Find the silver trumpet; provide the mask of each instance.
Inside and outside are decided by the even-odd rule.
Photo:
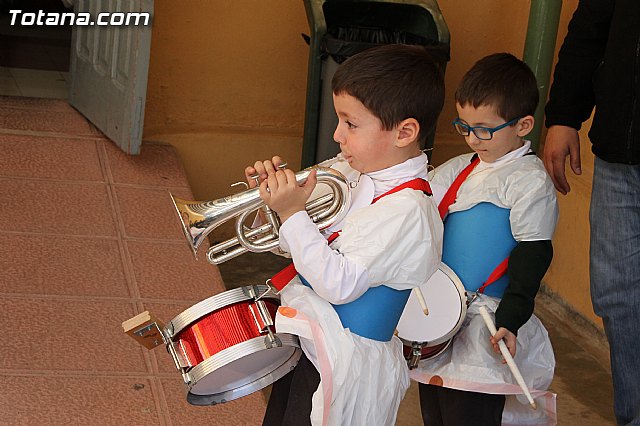
[[[212,201],[187,201],[171,196],[182,225],[183,231],[195,256],[206,236],[219,226],[231,219],[235,218],[235,237],[210,247],[207,253],[207,260],[213,264],[219,264],[248,252],[262,252],[269,251],[277,247],[279,243],[278,233],[280,222],[276,214],[266,206],[260,197],[258,187]],[[305,183],[312,169],[317,171],[318,185],[327,185],[331,192],[306,202],[306,211],[318,228],[322,230],[341,220],[349,209],[351,198],[349,183],[343,174],[326,166],[331,162],[325,162],[320,165],[312,166],[297,173],[296,180],[301,185]],[[262,209],[267,222],[253,229],[246,226],[245,221],[251,213]]]

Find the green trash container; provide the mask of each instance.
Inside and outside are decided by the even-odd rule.
[[[377,45],[386,44],[402,44],[423,45],[433,52],[444,73],[449,58],[450,44],[449,31],[441,12],[435,0],[304,0],[311,33],[309,40],[309,59],[303,145],[301,163],[304,168],[335,156],[340,150],[338,145],[333,140],[333,133],[338,122],[332,101],[331,80],[338,65],[352,55]],[[433,133],[422,148],[429,153],[433,145]]]

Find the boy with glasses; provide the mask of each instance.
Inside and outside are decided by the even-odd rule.
[[[552,381],[555,360],[546,329],[533,314],[535,297],[553,256],[551,241],[558,215],[556,193],[540,159],[530,149],[530,142],[525,139],[534,126],[534,113],[539,100],[536,78],[526,64],[509,54],[501,53],[482,58],[463,77],[455,95],[458,116],[452,124],[474,152],[451,159],[433,172],[431,183],[447,189],[439,208],[445,227],[442,259],[460,278],[471,300],[463,325],[448,350],[438,357],[421,361],[417,369],[411,370],[411,377],[419,382],[422,415],[425,425],[490,425],[530,423],[535,419],[550,424],[555,422],[555,395],[545,391]],[[531,410],[508,366],[497,357],[499,339],[504,340],[538,405],[538,410]],[[493,338],[478,311],[482,305],[495,316],[497,332]]]

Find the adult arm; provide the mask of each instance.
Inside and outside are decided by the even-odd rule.
[[[570,189],[565,172],[565,162],[568,155],[572,171],[577,174],[581,174],[580,150],[578,132],[582,123],[589,118],[595,104],[595,99],[592,81],[595,72],[603,59],[608,37],[610,21],[613,11],[613,2],[606,0],[581,0],[569,24],[567,35],[560,50],[546,109],[546,125],[549,129],[544,143],[543,162],[557,190],[565,195]]]
[[[565,195],[570,191],[570,186],[567,179],[565,171],[565,164],[567,156],[569,157],[571,169],[577,175],[581,174],[580,142],[578,132],[575,128],[562,125],[553,125],[548,129],[545,140],[543,154],[543,159],[545,167],[552,180],[555,187],[559,192]]]

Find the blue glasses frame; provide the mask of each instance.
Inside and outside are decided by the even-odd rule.
[[[460,118],[456,118],[452,123],[452,124],[458,133],[463,136],[468,136],[472,132],[478,139],[483,140],[491,140],[495,132],[502,129],[515,123],[523,117],[519,117],[514,119],[496,127],[490,128],[479,126],[470,126],[460,121]],[[484,132],[488,132],[488,137]],[[480,132],[475,131],[479,130]]]

